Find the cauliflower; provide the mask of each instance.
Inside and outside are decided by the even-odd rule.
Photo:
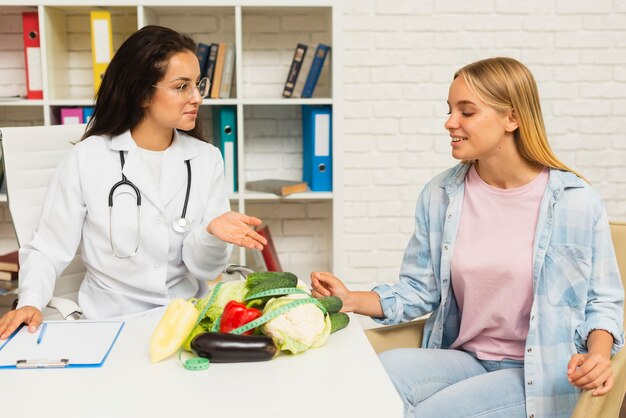
[[[322,312],[314,303],[308,303],[296,307],[269,321],[263,325],[261,329],[262,333],[272,338],[278,349],[290,352],[294,354],[313,348],[321,346],[326,340],[330,333],[331,326],[329,317]],[[296,299],[307,298],[311,296],[304,294],[292,294],[281,297],[272,299],[267,303],[264,310],[264,315],[272,311],[292,302]]]

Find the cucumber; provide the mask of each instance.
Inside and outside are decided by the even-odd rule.
[[[276,346],[271,338],[263,335],[256,336],[240,335],[212,332],[206,332],[197,335],[193,338],[190,345],[193,352],[198,356],[208,358],[211,362],[216,363],[248,362],[267,361],[272,359],[278,351]]]
[[[247,276],[246,283],[248,291],[245,297],[269,290],[280,288],[291,288],[296,287],[298,280],[297,276],[295,274],[288,272],[259,272],[255,273],[252,273]]]
[[[336,313],[340,311],[343,305],[343,303],[339,297],[335,296],[327,296],[319,298],[318,297],[318,301],[324,306],[326,310],[329,314]]]
[[[346,327],[349,324],[350,320],[349,316],[345,313],[341,312],[337,312],[329,314],[331,325],[331,334]]]

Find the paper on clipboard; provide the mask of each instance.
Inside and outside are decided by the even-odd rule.
[[[24,360],[36,363],[40,360],[42,364],[58,362],[63,359],[68,359],[67,367],[101,367],[114,345],[124,325],[124,321],[47,321],[47,328],[39,345],[37,341],[40,331],[31,334],[25,326],[6,341],[0,344],[0,368],[16,368],[17,363]]]

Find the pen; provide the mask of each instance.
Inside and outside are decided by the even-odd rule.
[[[37,344],[40,344],[44,335],[45,332],[48,324],[47,323],[43,323],[41,327],[41,329],[39,335],[37,339]]]

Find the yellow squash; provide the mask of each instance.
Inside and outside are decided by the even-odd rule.
[[[168,357],[173,354],[178,350],[192,330],[200,314],[192,303],[182,299],[174,299],[169,304],[164,314],[152,335],[150,342],[150,359],[151,363],[156,363]]]

